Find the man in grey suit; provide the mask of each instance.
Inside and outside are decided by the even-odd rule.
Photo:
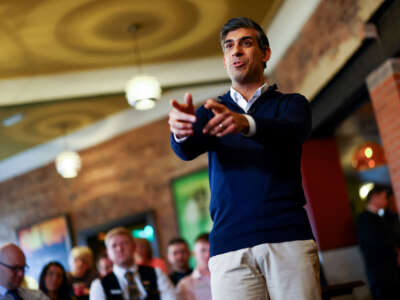
[[[0,246],[0,300],[50,300],[42,292],[28,289],[21,287],[21,284],[23,280],[25,271],[27,267],[24,253],[17,245],[10,243]]]

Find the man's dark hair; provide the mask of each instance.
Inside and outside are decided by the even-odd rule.
[[[233,18],[228,20],[221,30],[220,36],[220,40],[221,46],[224,52],[224,42],[226,37],[229,32],[234,31],[241,28],[251,28],[257,30],[257,39],[260,49],[264,51],[269,48],[269,42],[267,37],[264,31],[259,24],[252,20],[248,18],[244,17]],[[267,66],[264,62],[264,68]]]
[[[388,197],[389,190],[390,189],[386,186],[379,184],[375,184],[374,186],[369,192],[366,199],[366,202],[369,203],[374,195],[379,194],[383,192],[385,192]]]
[[[172,245],[181,244],[185,244],[188,248],[188,243],[183,238],[179,237],[174,237],[176,238],[171,239],[168,244],[168,247]]]
[[[209,243],[209,233],[203,233],[199,235],[198,235],[196,239],[195,238],[195,243],[200,242],[204,242]]]

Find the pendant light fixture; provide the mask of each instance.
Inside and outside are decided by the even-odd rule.
[[[72,178],[76,177],[81,169],[82,164],[81,163],[81,159],[78,153],[69,149],[68,147],[66,133],[67,124],[62,124],[62,129],[64,133],[63,135],[64,145],[65,150],[58,155],[55,160],[55,164],[57,172],[64,178]]]
[[[139,110],[147,110],[153,108],[158,100],[161,98],[161,88],[160,84],[156,78],[152,76],[140,74],[142,73],[141,57],[139,47],[136,36],[138,30],[142,27],[138,24],[133,24],[128,27],[128,32],[132,33],[135,47],[134,48],[135,55],[139,72],[139,74],[131,79],[127,82],[125,90],[127,99],[129,104]]]

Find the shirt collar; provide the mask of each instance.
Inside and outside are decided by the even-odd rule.
[[[119,277],[125,278],[125,273],[128,271],[130,271],[134,273],[134,275],[137,271],[137,265],[134,265],[127,269],[125,268],[123,268],[115,264],[113,266],[113,272]]]
[[[234,102],[242,108],[243,110],[247,112],[255,101],[259,98],[261,94],[265,92],[268,88],[269,87],[268,83],[264,83],[263,85],[258,88],[248,101],[237,91],[232,87],[230,89],[230,95]]]

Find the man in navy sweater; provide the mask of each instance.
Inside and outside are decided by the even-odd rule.
[[[174,98],[171,103],[172,109],[169,115],[172,148],[181,159],[190,160],[208,151],[211,195],[210,213],[214,223],[210,238],[210,262],[212,296],[214,300],[239,299],[253,300],[260,299],[288,300],[293,299],[321,299],[319,280],[319,266],[316,246],[305,210],[305,201],[300,170],[302,144],[311,131],[311,114],[308,102],[301,94],[283,94],[278,91],[276,85],[268,86],[264,78],[264,69],[271,54],[267,37],[259,25],[248,18],[235,18],[228,21],[221,30],[221,43],[224,55],[224,64],[232,83],[231,90],[217,100],[210,99],[195,111],[190,93],[185,95],[185,103],[178,103]]]

